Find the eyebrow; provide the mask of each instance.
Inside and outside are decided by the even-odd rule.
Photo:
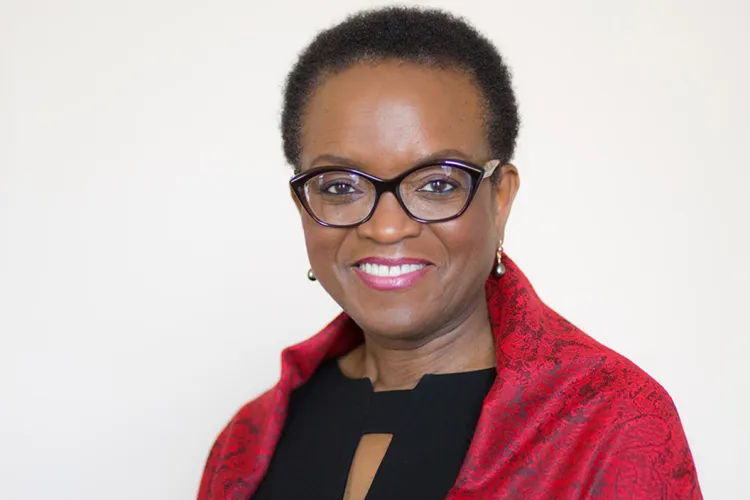
[[[469,162],[473,161],[470,156],[457,149],[443,149],[422,157],[413,164],[415,165],[437,161],[451,159],[463,160]],[[360,169],[362,169],[362,165],[355,161],[346,157],[330,154],[322,154],[315,157],[310,163],[310,168],[314,165],[320,162],[325,162],[332,165]]]

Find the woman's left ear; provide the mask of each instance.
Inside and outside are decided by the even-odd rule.
[[[520,187],[520,179],[518,171],[515,165],[508,163],[500,166],[500,181],[494,184],[496,205],[495,206],[495,223],[497,234],[502,238],[504,234],[507,221],[510,215],[511,208],[516,195]]]

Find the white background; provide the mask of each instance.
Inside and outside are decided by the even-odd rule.
[[[278,128],[281,86],[295,56],[316,32],[373,1],[289,2],[161,0],[113,1],[0,1],[0,499],[193,499],[211,442],[235,411],[277,379],[280,349],[312,335],[338,312],[334,302],[304,276],[308,268],[299,220],[285,184],[291,174],[282,157]],[[678,405],[707,499],[745,499],[750,456],[750,369],[748,365],[749,231],[750,2],[742,1],[458,1],[430,2],[462,14],[497,43],[513,70],[524,123],[516,160],[523,182],[506,236],[506,248],[549,304],[600,341],[631,358],[664,385]]]

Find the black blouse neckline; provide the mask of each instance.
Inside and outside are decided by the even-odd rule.
[[[391,393],[410,392],[419,390],[423,385],[428,384],[440,383],[440,381],[452,378],[459,382],[462,379],[468,380],[475,377],[494,378],[496,367],[492,367],[460,372],[434,373],[427,373],[423,375],[412,389],[398,389],[382,391],[375,391],[371,381],[368,377],[349,377],[342,370],[338,359],[325,363],[322,368],[326,368],[326,365],[332,365],[332,370],[337,377],[344,383],[352,383],[361,385],[361,389],[367,389],[374,395],[382,393]]]
[[[292,393],[285,427],[266,475],[253,499],[315,500],[342,499],[355,451],[363,434],[374,433],[393,434],[393,438],[369,490],[366,500],[443,499],[454,483],[472,439],[483,401],[495,379],[495,367],[467,372],[424,375],[413,389],[375,392],[369,378],[349,378],[340,369],[336,359],[324,363],[308,382]]]

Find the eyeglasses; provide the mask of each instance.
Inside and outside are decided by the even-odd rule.
[[[394,178],[385,180],[355,169],[335,166],[318,167],[294,176],[289,182],[292,190],[304,208],[316,222],[325,227],[348,228],[362,224],[371,218],[383,193],[391,192],[408,216],[421,223],[443,222],[457,218],[466,210],[477,192],[482,180],[491,176],[499,164],[500,160],[492,160],[480,167],[467,162],[451,160],[442,160],[419,165]]]

